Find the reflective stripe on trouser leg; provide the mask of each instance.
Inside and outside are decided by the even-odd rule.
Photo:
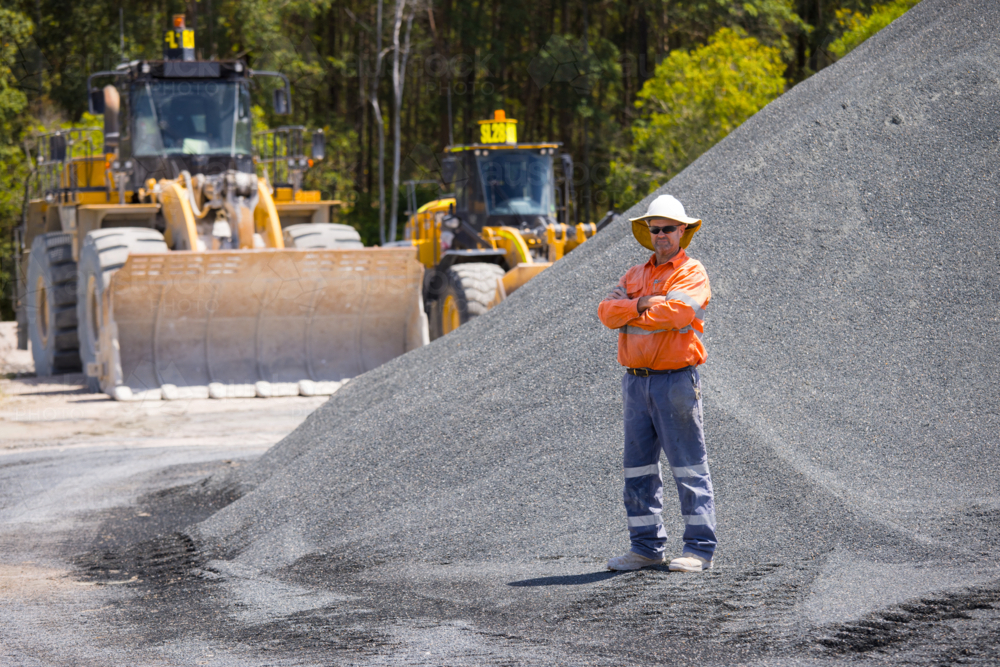
[[[667,375],[651,376],[649,394],[651,405],[650,414],[661,445],[671,468],[678,493],[681,511],[685,524],[684,537],[684,549],[711,560],[716,546],[714,497],[702,427],[702,408],[698,390],[699,378],[696,370]]]
[[[663,553],[666,537],[661,515],[663,496],[659,462],[660,446],[649,409],[647,391],[648,379],[625,374],[622,382],[624,405],[624,427],[625,439],[623,460],[625,472],[623,496],[632,551],[648,558],[658,558]]]

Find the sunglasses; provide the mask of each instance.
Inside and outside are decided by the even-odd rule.
[[[651,236],[655,236],[661,233],[669,234],[674,232],[680,227],[676,225],[660,226],[649,226],[648,228]]]

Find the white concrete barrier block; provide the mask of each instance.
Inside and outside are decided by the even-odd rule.
[[[130,387],[124,385],[115,386],[111,395],[114,400],[119,401],[129,401],[133,400],[133,393]]]
[[[209,397],[215,399],[238,398],[253,398],[257,396],[256,387],[251,384],[226,384],[218,382],[208,384],[207,390]]]
[[[317,382],[309,380],[303,380],[299,382],[299,394],[303,396],[316,396],[331,395],[339,389],[345,383],[342,381],[325,381]]]
[[[162,396],[164,400],[181,400],[202,399],[210,397],[210,392],[208,386],[186,386],[180,387],[170,384],[165,384],[161,386]]]
[[[299,382],[289,382],[273,383],[270,383],[270,397],[279,397],[298,396],[300,392]]]

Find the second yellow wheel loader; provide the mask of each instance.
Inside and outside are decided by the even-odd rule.
[[[521,143],[517,142],[516,120],[507,118],[503,110],[496,110],[492,119],[479,121],[480,141],[476,144],[447,146],[442,164],[442,181],[455,192],[417,208],[411,186],[411,213],[405,231],[405,244],[417,246],[419,260],[426,269],[423,289],[430,322],[431,339],[448,333],[475,316],[480,316],[561,257],[591,238],[614,215],[610,213],[599,224],[571,222],[572,160],[568,154],[559,155],[563,172],[562,187],[557,189],[554,159],[560,143]]]
[[[312,159],[304,156],[304,127],[289,127],[258,134],[255,150],[251,124],[250,89],[255,77],[278,76],[285,82],[274,94],[275,111],[288,113],[288,80],[278,73],[253,71],[241,61],[193,61],[193,35],[176,16],[163,61],[136,61],[90,77],[113,77],[116,83],[91,92],[91,111],[104,114],[103,141],[97,129],[62,131],[41,137],[35,186],[24,227],[20,231],[17,304],[21,347],[30,339],[38,375],[84,370],[89,385],[120,400],[329,394],[343,382],[429,340],[421,293],[423,272],[412,248],[364,248],[354,228],[329,223],[330,202],[300,188],[302,174],[323,152],[322,134],[314,133]]]

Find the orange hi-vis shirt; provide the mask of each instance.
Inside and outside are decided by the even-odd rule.
[[[628,299],[602,301],[598,308],[599,318],[605,326],[619,331],[618,362],[629,368],[642,368],[654,370],[671,370],[704,363],[707,356],[701,338],[704,331],[704,314],[711,297],[709,280],[703,265],[680,249],[676,256],[662,265],[655,265],[655,254],[645,264],[633,266],[618,283],[628,294]],[[640,314],[637,307],[640,296],[666,296],[667,303],[655,305]]]

